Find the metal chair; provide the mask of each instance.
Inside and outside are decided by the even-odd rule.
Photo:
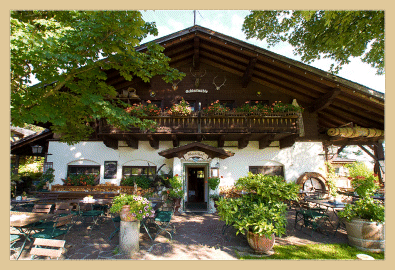
[[[119,214],[118,216],[114,216],[111,218],[113,226],[114,226],[114,230],[110,235],[108,240],[110,241],[115,235],[116,233],[120,231],[120,222],[121,220]]]
[[[86,219],[90,218],[91,216],[93,224],[91,228],[92,230],[94,226],[97,225],[99,218],[103,216],[104,215],[104,211],[100,210],[93,210],[92,205],[88,204],[84,204],[80,209],[81,209],[80,215],[83,219],[83,223],[86,224]]]
[[[15,259],[18,260],[26,244],[26,242],[27,238],[25,238],[24,242],[23,242],[21,247],[16,247],[16,243],[20,240],[21,240],[21,236],[19,235],[14,234],[10,234],[10,251],[14,251],[16,255]]]
[[[329,217],[328,215],[324,213],[325,209],[319,208],[311,208],[308,203],[301,202],[298,209],[295,210],[295,222],[294,227],[296,230],[299,223],[300,227],[300,231],[301,230],[305,227],[309,227],[312,229],[311,236],[312,236],[314,231],[318,231],[318,230],[324,233],[324,224],[328,222],[330,223]]]
[[[65,240],[48,239],[44,239],[36,238],[33,244],[33,246],[30,252],[31,258],[32,260],[36,259],[40,257],[48,257],[53,258],[60,259],[65,249]]]
[[[174,209],[171,211],[160,211],[158,210],[154,219],[155,223],[154,223],[157,229],[157,231],[154,237],[153,236],[153,240],[162,232],[164,231],[169,234],[171,241],[172,239],[172,235],[175,229],[173,224],[171,224],[171,220],[174,214]],[[170,228],[170,231],[167,229]]]
[[[38,230],[42,229],[42,231],[40,231],[30,236],[33,238],[43,238],[50,239],[58,237],[62,235],[63,235],[63,239],[64,238],[71,228],[73,224],[73,220],[74,216],[73,214],[70,214],[66,216],[59,216],[52,222],[47,222],[42,224],[35,227],[34,226],[34,230]]]
[[[70,203],[64,202],[60,202],[62,203],[56,203],[55,205],[54,214],[64,216],[70,214],[73,207]]]

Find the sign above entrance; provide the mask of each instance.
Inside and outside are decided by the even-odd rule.
[[[190,151],[186,153],[185,153],[183,157],[183,159],[188,160],[190,160],[194,162],[203,161],[208,161],[210,160],[209,156],[205,153],[201,151]]]

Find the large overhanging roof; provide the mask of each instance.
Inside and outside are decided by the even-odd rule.
[[[348,125],[354,125],[367,128],[373,128],[384,130],[384,94],[359,84],[342,78],[294,60],[282,56],[239,40],[199,26],[194,26],[153,41],[165,47],[164,53],[171,58],[171,65],[175,67],[191,63],[193,59],[199,66],[199,62],[212,65],[242,78],[243,82],[253,81],[269,88],[286,94],[296,99],[309,113],[318,113],[318,125],[322,133],[326,133],[327,129]],[[142,51],[146,50],[146,45],[142,45],[136,49]]]
[[[215,158],[217,157],[223,159],[233,156],[234,154],[233,152],[227,151],[221,148],[214,147],[203,143],[198,142],[194,142],[189,144],[169,149],[159,152],[158,154],[168,159],[176,157],[181,157],[186,153],[190,151],[200,151],[204,152],[211,158]]]

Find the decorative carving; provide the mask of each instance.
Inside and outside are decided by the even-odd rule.
[[[190,151],[186,153],[185,153],[182,158],[186,160],[195,162],[202,161],[208,161],[210,160],[209,156],[205,153],[201,151]]]

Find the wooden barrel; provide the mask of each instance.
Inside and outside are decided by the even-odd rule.
[[[355,219],[346,222],[346,227],[348,239],[349,244],[361,250],[368,251],[376,253],[384,252],[385,248],[385,223],[372,222],[360,219]]]

